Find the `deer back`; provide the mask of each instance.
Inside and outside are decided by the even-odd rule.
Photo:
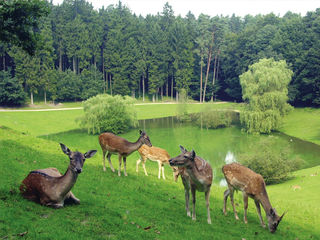
[[[128,150],[129,145],[130,147],[130,142],[123,138],[116,135],[112,133],[106,132],[107,133],[102,133],[99,137],[99,142],[102,149],[105,150],[112,152],[126,153]]]
[[[170,156],[166,150],[155,146],[150,147],[144,144],[138,150],[138,151],[140,155],[143,159],[149,159],[153,161],[159,161],[168,163]]]

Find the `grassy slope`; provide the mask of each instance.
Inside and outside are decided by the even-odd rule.
[[[226,218],[222,213],[222,196],[225,189],[217,186],[213,186],[211,196],[211,208],[212,226],[206,223],[205,203],[203,194],[198,193],[197,204],[197,221],[193,222],[185,213],[183,188],[181,182],[175,184],[170,177],[170,170],[166,166],[166,174],[169,179],[165,181],[157,179],[157,164],[148,163],[149,177],[144,176],[141,171],[138,177],[135,171],[135,155],[128,158],[128,177],[119,177],[108,168],[107,172],[102,172],[101,161],[101,153],[86,161],[83,172],[80,176],[73,190],[74,194],[82,201],[80,206],[70,206],[56,210],[44,207],[25,200],[18,194],[18,188],[20,183],[30,170],[54,166],[64,173],[68,163],[68,158],[60,151],[58,143],[49,141],[6,129],[0,128],[0,152],[1,156],[0,167],[0,238],[7,236],[11,238],[20,233],[25,233],[24,237],[29,239],[175,239],[312,239],[320,238],[319,202],[320,198],[318,191],[314,191],[317,187],[320,180],[320,167],[302,170],[295,173],[295,178],[285,183],[268,187],[269,196],[273,205],[281,212],[288,208],[289,211],[275,234],[271,234],[266,230],[260,227],[253,201],[249,201],[248,225],[234,219],[229,202],[229,214]],[[243,216],[241,194],[237,193],[235,197],[240,218]],[[293,191],[292,185],[299,185],[301,189]],[[89,149],[78,149],[83,152]],[[144,230],[147,226],[152,228]],[[69,146],[72,150],[75,146]]]
[[[289,115],[284,118],[283,125],[279,131],[286,133],[287,135],[294,136],[301,139],[315,143],[320,145],[320,109],[310,108],[295,108]]]

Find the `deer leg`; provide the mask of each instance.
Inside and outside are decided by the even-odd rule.
[[[255,203],[258,214],[260,221],[262,227],[265,228],[266,227],[262,217],[261,214],[261,210],[259,201],[255,200]]]
[[[126,157],[123,157],[124,169],[124,175],[127,176],[126,167]]]
[[[136,163],[136,171],[138,174],[139,167],[140,162],[141,164],[141,158],[139,158]]]
[[[158,169],[159,167],[158,175],[158,179],[162,178],[161,177],[161,171],[162,167],[160,161],[158,161]]]
[[[196,220],[195,206],[196,202],[196,191],[195,187],[191,186],[192,199],[193,209],[192,216],[192,220]]]
[[[190,203],[189,197],[190,189],[189,189],[185,187],[185,200],[187,215],[189,217],[191,217],[191,214],[189,208],[189,201]]]
[[[110,164],[110,169],[111,167],[112,172],[115,172],[115,170],[111,162],[110,156],[111,158],[111,153],[109,152],[107,156],[109,164]]]
[[[80,204],[80,200],[74,196],[74,195],[70,190],[68,200],[70,200],[75,204]]]
[[[106,151],[103,150],[103,171],[106,171],[105,163],[105,159]]]
[[[142,161],[142,165],[146,176],[148,176],[145,165],[147,159],[143,159]]]
[[[228,196],[230,195],[230,191],[228,188],[224,193],[224,204],[223,211],[224,215],[227,215],[226,207]]]
[[[165,179],[164,169],[164,165],[162,163],[162,174],[164,181],[166,178]]]
[[[121,176],[121,167],[122,161],[122,157],[119,153],[118,157],[119,159],[119,165],[118,172],[118,176]]]
[[[247,225],[248,221],[247,220],[247,215],[248,201],[248,196],[244,191],[243,193],[244,208],[244,221]]]
[[[236,211],[234,204],[234,198],[233,197],[234,193],[234,189],[233,188],[229,188],[230,190],[230,198],[234,213],[236,220],[239,220],[239,218]]]
[[[210,193],[210,189],[206,192],[205,193],[206,204],[207,210],[207,220],[208,224],[211,224],[210,210],[209,201]]]

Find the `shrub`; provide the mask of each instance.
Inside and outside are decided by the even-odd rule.
[[[187,96],[186,90],[185,89],[181,89],[180,91],[179,98],[179,103],[177,107],[177,119],[182,122],[190,121],[191,119],[189,114],[188,113]]]
[[[26,101],[26,94],[23,90],[22,86],[16,78],[12,78],[9,73],[9,71],[0,71],[0,105],[9,106],[18,106],[24,104]]]
[[[279,147],[275,144],[273,140],[274,136],[270,136],[265,139],[263,139],[251,146],[250,147],[251,151],[248,153],[238,155],[238,160],[244,165],[256,172],[262,175],[266,183],[267,184],[278,183],[287,179],[292,171],[298,170],[303,162],[299,157],[292,157],[291,149],[289,145]]]
[[[127,96],[123,97],[118,95],[114,96],[109,95],[105,94],[101,94],[96,96],[89,99],[83,103],[84,111],[84,116],[78,119],[80,126],[87,129],[89,133],[94,134],[98,134],[102,132],[112,132],[116,134],[122,133],[128,130],[129,128],[137,126],[138,122],[137,121],[136,112],[132,104],[136,101],[132,98]]]
[[[199,127],[200,126],[204,127],[208,129],[215,129],[219,128],[230,127],[232,123],[234,114],[232,111],[212,110],[205,110],[199,114],[196,123]]]

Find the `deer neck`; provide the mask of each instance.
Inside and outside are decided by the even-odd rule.
[[[69,166],[65,174],[58,179],[56,183],[56,191],[62,196],[64,196],[71,190],[75,183],[79,174],[72,170],[70,166]]]
[[[128,155],[137,150],[143,145],[142,139],[140,136],[139,139],[135,142],[133,143],[129,142],[128,151]]]
[[[204,180],[203,177],[200,172],[195,163],[190,166],[191,167],[186,167],[186,170],[188,174],[192,180],[194,184],[198,185],[202,185],[204,184]]]
[[[269,214],[272,207],[267,194],[265,190],[264,192],[259,195],[258,199],[264,209],[266,214],[268,215]]]

